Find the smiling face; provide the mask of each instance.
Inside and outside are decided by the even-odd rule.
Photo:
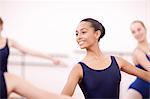
[[[80,47],[82,49],[86,48],[87,49],[92,46],[96,43],[98,43],[98,39],[100,35],[100,31],[94,31],[96,30],[92,27],[90,22],[82,21],[82,23],[81,21],[77,27],[76,32],[76,40]]]
[[[136,21],[132,23],[131,26],[131,31],[134,37],[139,43],[145,40],[146,38],[146,29],[144,25],[141,21]]]

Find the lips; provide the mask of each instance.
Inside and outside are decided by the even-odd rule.
[[[79,41],[78,44],[81,45],[85,42],[82,41]]]
[[[139,36],[136,36],[137,39],[141,39],[142,35],[137,35]]]

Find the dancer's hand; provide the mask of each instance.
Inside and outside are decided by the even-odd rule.
[[[63,67],[66,67],[68,65],[62,61],[58,59],[54,59],[53,62],[54,65],[59,65]]]

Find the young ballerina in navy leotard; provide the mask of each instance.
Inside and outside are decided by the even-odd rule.
[[[77,85],[78,83],[85,97],[85,99],[119,99],[119,90],[121,78],[120,70],[121,70],[129,74],[131,74],[139,77],[150,82],[150,72],[145,71],[135,67],[125,60],[119,57],[114,56],[110,56],[103,54],[99,46],[99,42],[101,39],[105,34],[105,29],[103,25],[101,23],[94,19],[90,18],[86,18],[81,21],[77,27],[76,32],[76,40],[79,45],[81,49],[86,49],[86,55],[81,62],[77,63],[73,68],[70,74],[67,82],[62,92],[62,94],[72,96]]]
[[[137,40],[138,44],[133,53],[133,61],[136,66],[141,69],[146,71],[150,71],[150,45],[148,43],[147,36],[147,32],[146,32],[147,30],[143,22],[138,20],[134,21],[133,21],[131,25],[131,31],[135,39]],[[142,79],[137,77],[135,81],[129,86],[129,88],[128,92],[126,96],[126,99],[150,99],[150,83],[146,81],[142,80]]]

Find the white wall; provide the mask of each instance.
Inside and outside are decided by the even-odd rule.
[[[146,25],[147,25],[148,31],[147,31],[148,32],[148,40],[150,40],[150,0],[146,0],[146,7],[147,8],[146,11],[148,11],[146,12],[146,17],[148,17],[146,18]],[[149,42],[150,42],[150,41]]]
[[[75,39],[75,29],[79,21],[84,18],[88,17],[92,17],[97,19],[105,25],[106,31],[106,36],[102,39],[101,43],[102,49],[110,51],[132,51],[135,46],[135,41],[132,36],[129,29],[129,25],[133,20],[138,19],[143,21],[149,26],[149,10],[148,12],[149,6],[149,0],[89,0],[85,2],[85,0],[81,1],[71,0],[73,1],[67,0],[62,1],[56,0],[58,1],[44,0],[45,1],[40,0],[36,1],[37,0],[0,0],[0,15],[4,20],[4,28],[3,35],[5,35],[14,38],[21,43],[27,46],[44,51],[54,52],[59,53],[68,53],[78,48]]]

